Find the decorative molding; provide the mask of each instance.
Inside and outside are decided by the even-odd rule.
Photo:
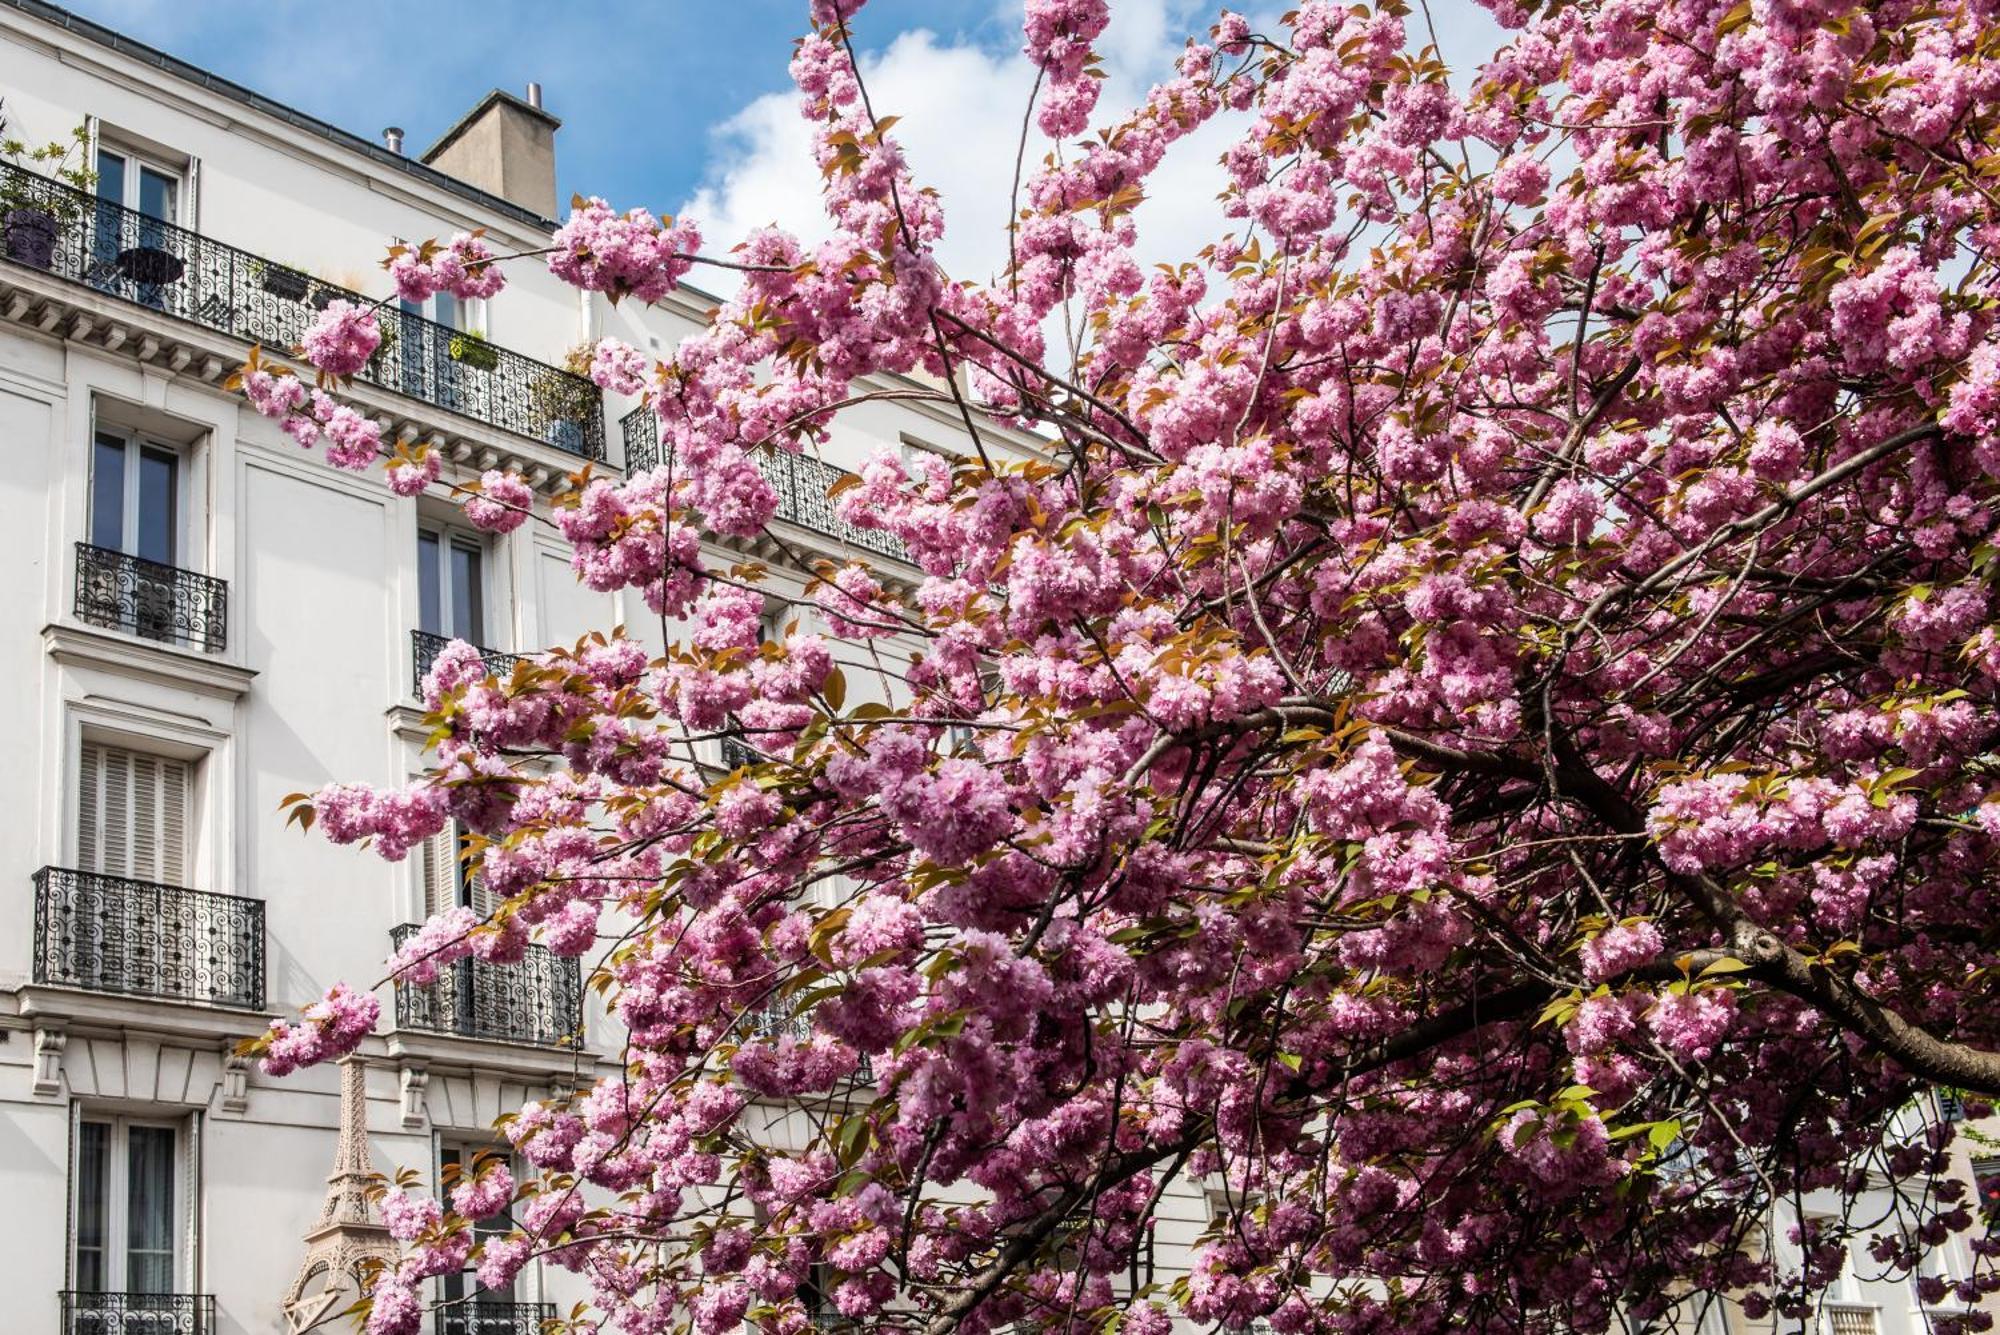
[[[418,1131],[425,1126],[428,1119],[426,1096],[429,1079],[428,1069],[423,1063],[405,1061],[399,1065],[402,1118],[403,1127]]]
[[[62,1059],[68,1036],[64,1029],[52,1027],[38,1027],[35,1031],[35,1054],[31,1089],[34,1096],[44,1098],[59,1098],[63,1092]]]
[[[235,1041],[226,1040],[221,1044],[222,1060],[222,1075],[219,1107],[224,1112],[240,1115],[246,1112],[248,1107],[248,1083],[250,1059],[238,1053]]]
[[[42,636],[49,655],[60,665],[105,671],[232,700],[241,699],[250,689],[257,671],[218,660],[212,656],[179,649],[160,643],[70,624],[53,623],[43,627]]]

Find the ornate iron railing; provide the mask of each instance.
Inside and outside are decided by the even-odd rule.
[[[440,970],[436,981],[425,985],[397,984],[396,992],[397,1027],[524,1044],[569,1047],[582,1042],[581,972],[576,959],[558,956],[540,946],[528,946],[526,956],[518,963],[496,964],[476,959],[462,959]],[[392,930],[392,944],[398,950],[420,927],[407,923]]]
[[[737,737],[724,737],[720,744],[721,765],[724,770],[732,771],[742,767],[762,763],[766,758],[749,743]]]
[[[204,1294],[99,1293],[65,1290],[60,1293],[63,1335],[210,1335],[218,1330],[215,1297]]]
[[[904,544],[892,534],[860,527],[841,518],[829,493],[834,485],[852,473],[809,456],[779,451],[760,451],[755,457],[758,468],[779,496],[777,516],[844,544],[903,561],[909,560]],[[641,404],[621,420],[627,474],[659,466],[672,456],[660,442],[657,419],[651,407]]]
[[[0,183],[22,201],[8,212],[0,239],[0,255],[126,301],[267,347],[288,350],[298,345],[321,308],[337,298],[372,306],[371,298],[196,233],[153,218],[10,165],[0,164]],[[589,380],[391,306],[378,312],[385,342],[358,378],[386,389],[534,439],[581,458],[600,460],[605,456],[602,396]]]
[[[434,1335],[539,1335],[545,1324],[557,1320],[554,1304],[489,1301],[474,1297],[468,1304],[455,1304],[437,1309],[434,1314]]]
[[[263,901],[47,866],[35,874],[33,981],[113,993],[148,996],[254,1010],[263,1008],[265,992],[265,922]]]
[[[415,693],[422,696],[422,684],[442,651],[454,641],[451,637],[419,630],[413,632],[413,678]],[[479,651],[489,673],[502,679],[509,676],[522,657],[479,646]]]
[[[150,561],[126,553],[81,542],[77,544],[74,611],[80,621],[157,640],[176,642],[217,653],[226,647],[227,582],[222,579]]]
[[[789,1036],[800,1044],[810,1040],[813,1033],[813,1024],[810,1012],[794,1015],[789,1002],[773,1002],[747,1011],[740,1022],[741,1032],[771,1041]],[[873,1084],[874,1078],[871,1059],[864,1052],[853,1076],[859,1084]]]

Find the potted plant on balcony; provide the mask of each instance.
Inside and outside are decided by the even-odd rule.
[[[81,160],[90,139],[87,125],[80,124],[72,131],[68,142],[54,141],[35,148],[7,135],[8,122],[4,106],[0,106],[0,156],[7,163],[0,171],[0,223],[7,258],[44,270],[52,266],[58,236],[64,229],[75,227],[84,217],[88,201],[87,192],[95,186],[96,174]]]
[[[304,298],[310,283],[309,276],[304,272],[275,262],[259,260],[253,262],[256,279],[263,290],[283,299],[298,301]]]
[[[586,378],[591,359],[591,348],[586,345],[569,349],[564,359],[564,370],[549,367],[539,372],[529,384],[528,393],[530,406],[536,420],[544,423],[545,440],[568,453],[584,453],[586,437],[585,425],[598,402],[598,388]]]
[[[448,354],[453,361],[482,370],[491,371],[497,367],[499,358],[498,350],[479,330],[467,330],[453,334],[448,345]]]

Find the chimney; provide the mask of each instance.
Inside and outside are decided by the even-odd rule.
[[[386,127],[382,132],[383,145],[390,151],[400,155],[403,151],[404,131],[399,127]]]
[[[496,195],[548,219],[556,216],[554,136],[561,123],[543,108],[541,85],[529,83],[526,100],[495,88],[422,155],[421,161],[489,193]]]

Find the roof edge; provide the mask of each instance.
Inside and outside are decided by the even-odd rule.
[[[554,231],[556,221],[449,175],[421,160],[393,152],[383,146],[44,0],[0,0],[0,6],[25,14],[277,120],[482,207],[543,231]],[[512,96],[495,90],[498,97]]]

